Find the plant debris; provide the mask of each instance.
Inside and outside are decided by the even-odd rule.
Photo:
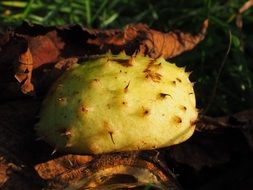
[[[39,86],[41,81],[48,77],[47,75],[54,70],[62,71],[64,67],[59,68],[59,63],[64,64],[62,60],[71,58],[78,59],[84,58],[93,55],[102,54],[110,50],[114,53],[119,53],[120,51],[124,51],[130,55],[134,54],[135,52],[155,58],[162,56],[165,58],[172,58],[186,51],[193,49],[197,44],[203,40],[208,26],[208,19],[203,24],[199,33],[195,35],[178,31],[165,33],[151,29],[146,25],[142,24],[130,25],[126,26],[124,30],[114,29],[107,30],[89,29],[78,26],[50,27],[45,27],[37,25],[30,25],[26,23],[13,31],[9,32],[2,38],[1,43],[2,51],[0,51],[0,67],[9,67],[6,65],[16,65],[15,76],[21,86],[21,90],[24,94],[28,94],[41,87]],[[36,75],[32,76],[33,70],[44,70],[47,74],[41,78],[37,78]],[[11,57],[5,55],[14,51],[17,52],[15,56]],[[49,64],[57,65],[55,67],[48,68]],[[37,86],[33,87],[35,83]]]

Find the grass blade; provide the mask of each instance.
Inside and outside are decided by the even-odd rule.
[[[92,23],[91,18],[91,7],[90,0],[85,0],[86,15],[86,20],[87,26],[91,26],[91,21]]]
[[[26,7],[28,3],[27,2],[17,1],[3,1],[2,0],[1,5],[15,8],[25,8]]]

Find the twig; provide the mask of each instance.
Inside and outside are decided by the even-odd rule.
[[[240,128],[240,126],[234,125],[226,121],[224,121],[221,119],[213,118],[208,116],[202,115],[200,115],[198,120],[197,123],[196,130],[199,131],[210,131],[218,129],[233,128]]]
[[[203,112],[203,115],[207,115],[206,114],[210,108],[213,102],[216,95],[217,89],[217,88],[221,74],[222,71],[224,67],[229,53],[231,48],[232,36],[230,29],[228,32],[229,32],[229,42],[227,50],[222,62],[219,68],[217,76],[215,80],[214,88],[213,88],[208,104]]]

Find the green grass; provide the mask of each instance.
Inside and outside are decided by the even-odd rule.
[[[134,0],[38,0],[30,0],[28,1],[0,1],[0,10],[1,14],[0,18],[2,28],[6,28],[10,26],[15,27],[25,20],[30,22],[47,26],[69,24],[78,24],[92,28],[122,28],[127,24],[140,22],[148,24],[151,27],[163,31],[178,29],[194,33],[198,31],[200,26],[204,19],[209,18],[210,26],[205,40],[196,48],[192,51],[184,54],[172,60],[183,66],[187,65],[187,70],[193,70],[192,79],[197,82],[195,86],[197,97],[198,107],[212,115],[230,114],[253,106],[253,65],[252,61],[253,49],[253,37],[252,33],[253,29],[253,8],[247,10],[242,16],[244,25],[242,29],[238,28],[235,23],[238,10],[246,0],[228,0],[224,1],[204,0],[200,1],[178,0]]]

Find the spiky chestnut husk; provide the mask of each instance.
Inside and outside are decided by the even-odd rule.
[[[74,153],[82,154],[91,153],[96,154],[109,152],[160,148],[180,143],[186,140],[193,134],[197,117],[197,110],[195,107],[195,96],[192,84],[189,79],[189,74],[174,64],[167,62],[162,58],[154,59],[137,55],[131,57],[123,53],[116,55],[108,53],[97,59],[90,60],[81,64],[75,64],[70,70],[63,74],[53,86],[45,100],[41,109],[40,120],[36,128],[38,135],[43,137],[43,139],[58,149]]]

